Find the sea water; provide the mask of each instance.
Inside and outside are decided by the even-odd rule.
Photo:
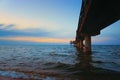
[[[27,80],[31,79],[40,80],[62,80],[60,79],[67,80],[79,80],[77,79],[86,80],[80,78],[81,74],[86,73],[92,72],[93,73],[103,73],[108,71],[108,73],[111,71],[120,73],[120,46],[118,45],[96,45],[92,46],[92,52],[87,54],[80,51],[75,47],[72,45],[48,45],[30,46],[26,46],[8,45],[0,45],[0,76],[10,77],[15,78],[22,78]],[[70,76],[69,78],[66,76]],[[98,79],[93,79],[96,80]]]

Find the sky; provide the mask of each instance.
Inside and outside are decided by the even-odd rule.
[[[75,39],[76,31],[78,23],[81,6],[81,0],[0,0],[0,43],[3,43],[3,41],[10,41],[14,42],[18,41],[33,42],[38,42],[45,43],[43,42],[50,43],[69,43],[70,40],[74,40]],[[119,29],[120,21],[117,22],[102,30],[100,35],[93,37],[92,38],[92,43],[95,44],[120,44],[120,35],[119,37],[120,32]]]

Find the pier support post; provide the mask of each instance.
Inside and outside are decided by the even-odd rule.
[[[84,48],[85,52],[91,52],[91,36],[87,35],[85,35],[85,50]]]
[[[79,45],[80,50],[83,50],[83,40],[80,40]]]

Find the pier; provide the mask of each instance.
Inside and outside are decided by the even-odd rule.
[[[76,37],[74,42],[73,40],[74,45],[81,50],[83,50],[85,52],[91,52],[91,36],[94,36],[99,35],[101,30],[107,27],[113,23],[119,20],[120,18],[120,4],[119,0],[113,0],[115,1],[111,0],[82,0],[82,3],[81,10],[79,18],[78,27],[76,33]],[[85,41],[84,45],[83,42],[83,41]]]

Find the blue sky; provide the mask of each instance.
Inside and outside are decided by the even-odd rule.
[[[69,43],[70,40],[74,40],[78,23],[79,15],[81,7],[81,0],[0,0],[0,39],[1,41],[6,40],[19,41],[38,42],[52,42],[65,43]],[[92,38],[93,44],[111,44],[112,41],[112,44],[120,44],[120,39],[119,35],[120,33],[119,29],[120,21],[119,21],[115,23],[106,28],[101,31],[101,35],[97,36]]]
[[[120,45],[120,35],[119,37],[120,33],[120,27],[119,29],[120,24],[120,20],[118,20],[118,21],[105,28],[102,30],[101,29],[101,34],[97,36],[94,36],[93,39],[93,44],[101,44],[108,45],[106,44],[115,45]]]

